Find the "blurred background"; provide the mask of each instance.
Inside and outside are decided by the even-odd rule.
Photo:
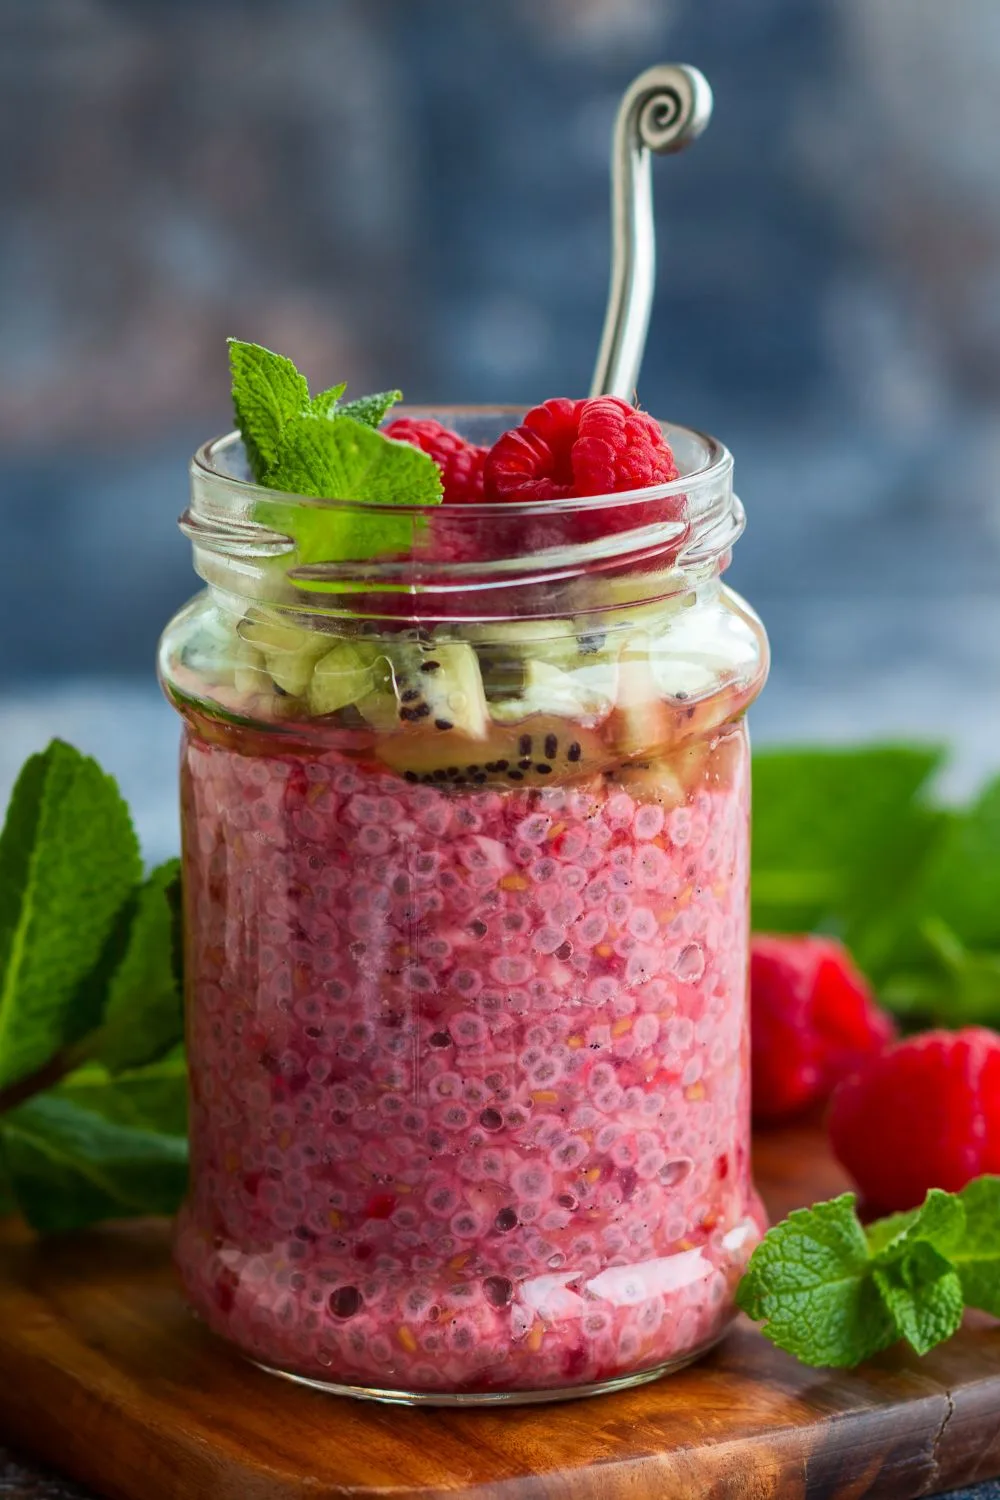
[[[151,858],[175,848],[175,724],[152,679],[156,634],[196,583],[175,520],[185,503],[187,457],[199,441],[230,426],[224,337],[230,333],[287,351],[319,385],[346,378],[355,392],[400,384],[410,399],[521,402],[585,390],[599,339],[608,277],[608,142],[617,97],[632,75],[655,60],[691,60],[709,74],[718,99],[712,129],[687,156],[655,164],[660,283],[640,397],[655,414],[711,429],[732,447],[750,520],[730,577],[761,611],[773,637],[775,671],[754,717],[758,741],[944,735],[956,745],[952,785],[963,790],[1000,761],[1000,86],[1000,5],[988,0],[524,0],[82,0],[0,0],[0,630],[0,797],[26,754],[57,733],[99,756],[122,780]]]

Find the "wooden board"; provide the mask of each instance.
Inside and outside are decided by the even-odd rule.
[[[164,1225],[144,1223],[41,1243],[23,1241],[0,1248],[0,1434],[118,1500],[324,1500],[391,1496],[395,1500],[760,1500],[766,1497],[916,1497],[1000,1474],[1000,1326],[984,1317],[922,1361],[897,1350],[852,1374],[811,1371],[780,1354],[740,1321],[716,1352],[685,1372],[630,1392],[553,1406],[470,1411],[402,1409],[329,1397],[269,1377],[228,1351],[188,1315],[173,1284]],[[758,1178],[773,1214],[842,1190],[843,1180],[812,1131],[770,1135],[757,1141]]]

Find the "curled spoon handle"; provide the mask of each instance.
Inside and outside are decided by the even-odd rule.
[[[651,154],[678,153],[699,136],[710,121],[714,99],[709,83],[698,69],[681,63],[654,66],[637,77],[625,92],[615,121],[612,155],[612,264],[609,303],[590,395],[611,394],[630,400],[636,387],[646,341],[655,286],[655,229],[652,198]]]

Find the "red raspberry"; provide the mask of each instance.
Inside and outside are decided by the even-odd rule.
[[[839,1080],[891,1041],[895,1033],[891,1019],[874,1003],[869,986],[839,942],[822,937],[758,935],[753,938],[751,949],[751,1042],[753,1111],[755,1119],[764,1121],[785,1118],[828,1096]]]
[[[440,469],[444,487],[443,504],[474,503],[483,499],[483,468],[487,450],[467,442],[457,434],[436,421],[399,418],[382,429],[388,437],[411,444],[430,456]]]
[[[529,411],[520,427],[501,435],[486,457],[484,494],[488,501],[537,501],[613,494],[666,483],[679,477],[673,453],[654,419],[618,398],[605,396],[585,400],[553,399]],[[628,529],[637,522],[624,511],[593,512],[578,538]],[[663,506],[662,519],[678,519],[684,510],[682,497],[674,497]]]
[[[954,1192],[982,1173],[1000,1173],[1000,1034],[975,1026],[955,1033],[932,1031],[895,1045],[838,1085],[833,1098],[829,1123],[833,1152],[856,1181],[868,1205],[882,1213],[917,1208],[932,1186]]]
[[[483,535],[484,523],[467,514],[461,517],[446,505],[432,508],[428,516],[429,535],[421,551],[429,564],[467,563],[485,561],[490,555],[488,540]]]

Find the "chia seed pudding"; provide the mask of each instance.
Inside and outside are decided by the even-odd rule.
[[[732,1315],[734,1287],[764,1227],[750,1176],[747,982],[749,745],[742,715],[766,674],[766,648],[757,618],[718,582],[725,554],[685,572],[673,549],[670,586],[651,605],[648,580],[622,600],[598,574],[577,617],[480,626],[334,623],[211,588],[176,619],[165,637],[160,672],[183,718],[182,785],[192,1186],[176,1230],[176,1259],[189,1303],[208,1325],[262,1365],[333,1387],[409,1399],[529,1399],[610,1387],[682,1364],[717,1339]]]

